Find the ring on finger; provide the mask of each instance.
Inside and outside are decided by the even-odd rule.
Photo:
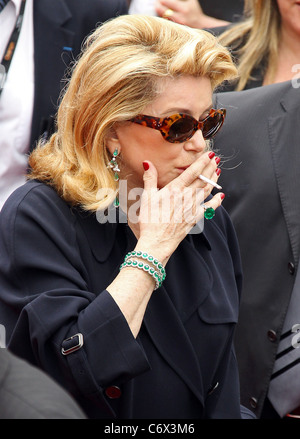
[[[203,203],[204,213],[204,218],[208,220],[212,219],[215,215],[215,211],[212,207],[208,207],[204,204]]]
[[[171,18],[174,14],[174,11],[172,9],[168,8],[169,9],[166,9],[162,16],[163,18],[167,19]]]

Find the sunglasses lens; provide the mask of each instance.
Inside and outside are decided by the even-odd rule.
[[[195,130],[195,128],[193,120],[188,118],[180,118],[171,125],[169,129],[168,136],[168,141],[175,143],[177,142],[179,143],[185,141],[190,138],[191,138]]]
[[[205,119],[199,122],[190,115],[179,113],[173,115],[165,118],[161,118],[145,115],[139,115],[132,119],[131,122],[137,123],[147,127],[156,129],[160,131],[165,140],[171,143],[180,143],[191,139],[195,132],[199,129],[201,129],[204,139],[208,139],[214,136],[222,126],[226,113],[225,109],[216,110],[212,109],[209,116]]]
[[[214,136],[218,131],[222,125],[223,124],[224,116],[221,114],[216,112],[215,114],[207,118],[207,119],[204,123],[202,131],[203,132],[203,136],[206,140]]]

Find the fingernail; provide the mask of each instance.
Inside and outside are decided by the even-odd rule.
[[[143,162],[143,166],[145,171],[147,171],[149,169],[149,165],[148,162]]]
[[[225,197],[225,194],[223,193],[220,194],[222,201]]]
[[[208,156],[211,160],[215,155],[215,153],[214,152],[210,152],[208,155]]]
[[[221,174],[221,169],[219,168],[217,168],[216,173],[218,176]]]
[[[215,160],[217,164],[219,164],[221,160],[220,157],[216,157]]]

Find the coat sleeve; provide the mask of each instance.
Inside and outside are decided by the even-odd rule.
[[[40,184],[34,185],[24,194],[24,189],[15,192],[3,209],[0,216],[0,322],[4,323],[9,338],[8,347],[16,354],[45,370],[73,393],[96,398],[105,402],[105,387],[113,385],[118,385],[148,370],[149,366],[142,348],[133,336],[123,315],[109,293],[105,290],[95,294],[88,290],[86,278],[86,269],[83,263],[76,239],[75,226],[76,219],[69,208],[55,193],[52,189]],[[68,355],[62,355],[62,347],[77,347],[79,339],[75,334],[82,334],[83,346]],[[74,336],[69,343],[63,341]]]

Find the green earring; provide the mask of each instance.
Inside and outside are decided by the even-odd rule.
[[[115,181],[119,181],[119,174],[120,170],[116,159],[119,153],[118,149],[116,148],[113,153],[112,159],[109,162],[107,166],[107,168],[108,168],[112,169],[114,173],[114,177]],[[114,204],[115,207],[119,207],[119,202],[118,195],[115,199]]]
[[[119,179],[119,175],[117,174],[121,171],[120,170],[117,163],[116,159],[119,153],[117,148],[116,148],[113,153],[112,159],[110,161],[107,166],[107,167],[112,169],[114,172],[114,177],[115,181],[118,181]]]

